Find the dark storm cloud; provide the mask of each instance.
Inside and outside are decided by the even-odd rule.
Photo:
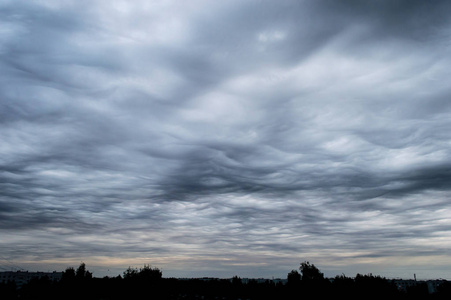
[[[227,276],[242,270],[248,276],[283,276],[303,259],[317,260],[333,269],[348,264],[349,270],[358,265],[387,266],[405,256],[418,265],[426,265],[433,257],[449,265],[449,184],[450,146],[449,55],[449,6],[448,2],[400,1],[259,1],[218,3],[197,1],[187,4],[176,1],[152,1],[130,4],[123,2],[26,3],[18,1],[0,5],[0,27],[0,229],[5,234],[0,245],[10,260],[38,263],[96,262],[102,265],[128,266],[150,260],[179,276],[189,266],[197,268],[199,276],[213,274]]]

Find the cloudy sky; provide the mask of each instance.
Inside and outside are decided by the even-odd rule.
[[[0,10],[0,271],[21,268],[32,270],[63,270],[84,261],[95,276],[115,276],[130,266],[149,264],[162,268],[164,277],[230,276],[253,277],[284,277],[306,259],[316,265],[328,276],[372,273],[390,277],[451,278],[451,84],[451,3],[447,1],[262,1],[178,1],[26,1],[2,0]]]

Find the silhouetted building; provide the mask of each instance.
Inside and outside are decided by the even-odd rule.
[[[426,281],[427,286],[429,295],[430,294],[435,293],[438,291],[438,287],[446,281],[446,280],[439,279],[437,280],[430,280]]]
[[[409,279],[410,280],[396,279],[398,280],[393,280],[398,290],[401,291],[406,292],[408,288],[409,288],[413,287],[417,285],[417,282],[418,281]]]
[[[420,281],[410,279],[410,280],[397,279],[393,280],[393,281],[398,289],[400,291],[404,292],[408,291],[409,288],[413,288],[419,285],[426,285],[427,288],[427,292],[430,294],[436,293],[439,286],[445,282],[446,280],[439,279],[435,280],[428,280],[424,281],[420,280]]]
[[[61,280],[62,276],[62,272],[37,272],[19,271],[13,272],[15,271],[7,271],[3,272],[0,272],[0,283],[14,282],[19,289],[23,285],[27,283],[32,279],[37,278],[37,279],[45,277],[52,281],[57,281]]]

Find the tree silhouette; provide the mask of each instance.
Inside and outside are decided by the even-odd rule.
[[[139,273],[138,269],[137,268],[133,268],[129,266],[123,273],[123,277],[124,279],[128,279],[137,278]]]
[[[153,281],[158,280],[162,278],[162,272],[160,269],[155,267],[153,268],[149,265],[144,265],[144,267],[140,269],[139,273],[139,277],[144,280],[151,281]]]
[[[301,274],[296,270],[292,270],[292,271],[288,273],[287,278],[287,284],[291,285],[295,285],[298,284],[301,279]]]
[[[125,271],[123,273],[123,277],[128,280],[133,279],[137,279],[147,281],[153,281],[158,280],[162,278],[162,272],[159,268],[153,267],[149,265],[144,265],[144,267],[140,269],[130,267]]]
[[[320,270],[313,264],[311,264],[307,261],[305,261],[300,264],[299,270],[300,269],[302,275],[301,279],[304,281],[305,280],[323,280],[324,278],[324,274],[320,272]]]
[[[59,299],[88,300],[158,299],[177,300],[202,299],[206,300],[215,299],[225,299],[229,300],[246,299],[256,300],[283,299],[287,300],[304,299],[340,298],[353,299],[377,298],[394,299],[450,299],[451,291],[451,283],[445,281],[438,288],[436,294],[428,294],[426,283],[420,283],[404,292],[398,291],[392,280],[388,280],[379,276],[357,274],[354,278],[347,277],[343,274],[327,281],[323,274],[314,264],[305,261],[300,264],[299,270],[293,270],[287,274],[287,285],[277,284],[270,280],[263,281],[257,280],[242,281],[237,275],[230,279],[197,279],[181,280],[174,278],[163,278],[161,269],[146,265],[139,269],[130,267],[123,272],[124,276],[97,278],[92,278],[92,273],[88,271],[84,262],[76,269],[69,267],[64,271],[62,281],[52,281],[47,277],[33,279],[17,289],[13,282],[5,283],[0,283],[0,299],[16,299],[27,300],[44,299],[48,300]]]
[[[76,275],[75,269],[72,267],[67,267],[66,270],[62,272],[62,280],[65,281],[71,281],[75,279]]]
[[[75,276],[77,280],[91,279],[92,277],[92,273],[86,270],[86,266],[85,263],[82,262],[78,268],[77,268]]]

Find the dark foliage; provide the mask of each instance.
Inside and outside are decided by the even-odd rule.
[[[305,261],[300,264],[301,278],[301,280],[324,280],[324,274],[320,272],[320,270],[313,264],[311,264],[307,261]]]
[[[299,283],[301,279],[301,274],[296,270],[292,270],[287,276],[287,284],[291,286],[295,286],[299,285]]]
[[[53,282],[46,277],[32,280],[18,290],[13,282],[0,284],[0,299],[82,299],[91,300],[155,299],[170,300],[187,299],[219,299],[226,300],[249,299],[312,299],[333,298],[360,299],[373,298],[396,299],[450,299],[451,293],[451,284],[445,281],[434,294],[429,294],[426,284],[418,284],[404,291],[399,291],[392,281],[378,276],[357,274],[355,278],[346,277],[345,275],[337,276],[333,279],[326,279],[316,266],[304,261],[300,266],[300,272],[293,270],[287,275],[287,284],[275,283],[269,280],[263,281],[251,280],[244,282],[240,277],[235,276],[231,279],[197,279],[183,280],[171,278],[163,278],[161,270],[147,265],[140,269],[130,267],[124,272],[123,276],[99,278],[93,278],[83,262],[77,269],[67,268],[63,273],[62,280]]]

